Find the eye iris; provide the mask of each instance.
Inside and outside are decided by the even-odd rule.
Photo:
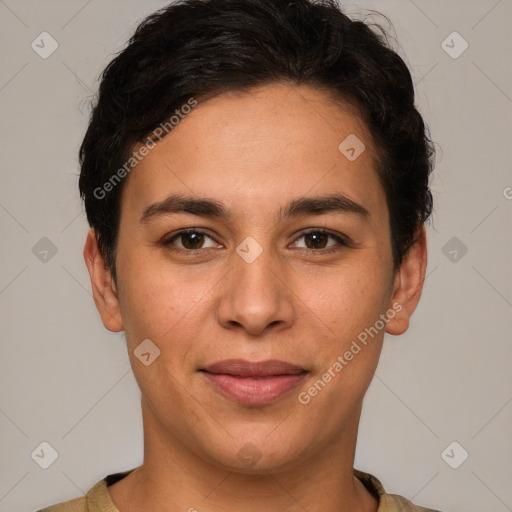
[[[204,240],[204,234],[195,232],[189,233],[183,233],[181,236],[181,242],[184,247],[188,249],[199,249],[202,244]],[[200,247],[196,247],[197,244]]]
[[[324,233],[311,233],[306,235],[305,236],[306,246],[309,248],[316,248],[316,249],[320,248],[320,249],[325,247],[325,244],[328,238],[328,235]],[[312,243],[308,243],[309,239],[313,239]],[[318,247],[319,242],[322,247]],[[322,244],[322,239],[325,243]]]
[[[184,247],[192,250],[201,248],[204,242],[204,234],[199,232],[185,232],[180,235],[181,242]],[[325,248],[329,236],[327,233],[315,232],[304,235],[304,238],[306,242],[306,246],[310,249],[320,249]]]

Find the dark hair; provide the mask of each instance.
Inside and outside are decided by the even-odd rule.
[[[333,97],[356,107],[371,134],[377,153],[377,171],[385,191],[389,212],[394,264],[397,269],[414,240],[418,229],[431,215],[433,203],[427,180],[433,168],[434,148],[423,120],[414,103],[414,90],[410,72],[401,57],[391,48],[383,31],[379,34],[363,21],[353,21],[344,14],[334,0],[179,0],[143,19],[125,48],[108,65],[102,73],[99,93],[79,155],[81,170],[79,185],[89,224],[95,228],[100,250],[115,280],[115,255],[120,213],[120,199],[125,179],[98,198],[98,192],[126,162],[135,143],[140,142],[192,97],[199,99],[231,90],[247,90],[256,86],[285,81],[294,84],[305,84],[331,93]]]

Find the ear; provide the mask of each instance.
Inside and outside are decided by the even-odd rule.
[[[92,227],[88,233],[84,248],[84,258],[89,272],[94,300],[103,323],[106,329],[113,332],[119,332],[123,330],[123,325],[117,292],[114,281],[108,268],[101,254],[99,249],[95,232]]]
[[[414,243],[405,256],[401,265],[394,278],[393,292],[391,302],[391,307],[396,313],[394,317],[388,321],[386,328],[386,332],[393,335],[400,335],[408,330],[410,318],[416,308],[420,298],[424,282],[427,263],[426,236],[425,226],[421,226],[417,232]]]

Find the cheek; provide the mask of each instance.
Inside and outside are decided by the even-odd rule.
[[[351,267],[351,272],[342,273],[333,280],[333,275],[317,284],[324,284],[325,293],[314,295],[314,311],[319,314],[316,323],[319,327],[323,324],[329,327],[326,338],[316,341],[317,374],[307,388],[303,389],[302,401],[312,414],[323,418],[323,428],[327,431],[335,430],[358,407],[370,384],[380,356],[385,328],[381,329],[380,315],[386,311],[388,295],[388,285],[386,276],[379,272],[371,273],[365,265],[365,271],[356,272],[356,267]],[[324,411],[330,411],[328,415]]]
[[[390,291],[389,283],[391,278],[379,265],[362,263],[342,267],[336,272],[318,272],[306,281],[314,285],[303,285],[303,289],[300,295],[308,298],[306,303],[322,322],[330,328],[331,335],[335,335],[341,343],[345,343],[348,339],[356,336],[361,330],[374,324],[387,307],[389,301]]]
[[[145,259],[142,263],[135,255],[129,261],[125,260],[119,275],[123,283],[120,299],[128,351],[134,375],[143,395],[156,411],[160,407],[171,407],[184,409],[192,409],[179,391],[186,388],[186,383],[189,376],[184,370],[191,367],[189,354],[194,348],[193,339],[198,337],[197,305],[200,300],[211,287],[205,282],[197,281],[185,282],[183,276],[178,273],[171,275],[162,271],[162,265]],[[150,353],[148,366],[139,357],[146,352]],[[152,343],[145,342],[148,338]],[[191,410],[189,414],[196,414]]]
[[[141,251],[133,251],[129,254],[125,251],[120,250],[118,260],[118,275],[121,286],[119,292],[120,303],[127,341],[131,344],[139,342],[146,338],[157,340],[176,323],[185,312],[186,300],[184,290],[177,276],[170,276],[164,272],[161,265],[149,254],[145,254]]]

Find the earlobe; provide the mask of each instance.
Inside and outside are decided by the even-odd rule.
[[[422,292],[425,276],[427,262],[426,239],[426,233],[425,229],[422,225],[418,230],[414,243],[405,256],[401,265],[395,277],[391,306],[396,312],[395,316],[387,323],[386,332],[393,335],[400,335],[407,331],[410,319],[418,304]]]
[[[94,300],[103,323],[106,329],[113,332],[119,332],[123,330],[122,318],[116,288],[109,269],[107,267],[99,249],[95,232],[93,228],[89,229],[84,248],[84,258],[89,272]]]

